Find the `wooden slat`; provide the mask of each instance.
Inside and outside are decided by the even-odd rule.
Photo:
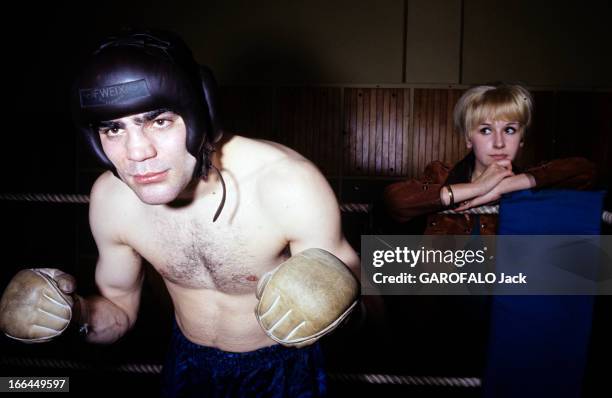
[[[345,126],[348,128],[345,147],[347,151],[346,156],[352,160],[344,163],[343,176],[402,176],[405,170],[409,168],[406,163],[412,157],[410,153],[412,149],[407,140],[409,123],[410,99],[410,89],[384,88],[346,88],[344,92],[345,102]]]
[[[432,156],[432,144],[433,112],[433,103],[432,99],[434,92],[433,90],[427,90],[427,96],[425,100],[425,117],[424,122],[425,128],[423,132],[425,144],[420,161],[420,170],[423,170],[426,166],[431,160]]]
[[[449,128],[453,131],[452,135],[453,139],[453,156],[445,162],[448,164],[453,164],[460,160],[469,152],[466,146],[465,140],[459,132],[454,131],[453,112],[455,106],[459,99],[464,92],[461,90],[449,90],[451,93],[452,102],[451,100],[447,105],[447,109],[449,110],[449,114],[447,119],[449,124]]]
[[[413,174],[418,175],[424,169],[425,165],[426,144],[427,128],[426,124],[427,118],[427,103],[428,91],[424,90],[415,90],[415,96],[418,100],[415,101],[416,107],[414,110],[415,114],[415,137],[416,141],[415,143],[417,154],[417,162],[412,164],[412,167],[417,167]]]
[[[454,134],[447,136],[449,139],[448,141],[449,143],[446,147],[444,162],[446,163],[450,163],[451,159],[454,159],[458,157],[460,151],[458,147],[460,140],[459,133],[454,130]],[[458,90],[447,90],[447,98],[445,110],[446,112],[447,128],[454,128],[453,116],[453,112],[454,104],[457,101],[455,93]]]
[[[357,110],[355,123],[356,129],[356,134],[352,137],[352,141],[354,144],[353,151],[351,152],[352,164],[355,170],[361,171],[365,168],[361,161],[364,157],[364,148],[362,143],[368,139],[367,134],[369,130],[367,126],[369,119],[369,109],[366,109],[366,104],[370,103],[365,99],[363,91],[357,91]],[[368,116],[364,116],[365,113]]]
[[[391,90],[382,90],[382,95],[383,101],[381,123],[381,140],[382,144],[381,151],[377,153],[380,159],[378,166],[374,172],[378,175],[387,171],[389,167],[388,168],[389,158],[389,143],[390,139],[389,135],[390,113],[390,94]]]
[[[373,115],[375,115],[374,130],[370,132],[370,136],[372,139],[370,142],[374,151],[371,157],[374,161],[367,170],[380,170],[380,162],[382,150],[382,101],[383,91],[379,89],[375,89],[372,93],[374,97],[373,101],[374,109]]]
[[[411,97],[413,90],[409,89],[405,89],[403,99],[404,105],[402,108],[403,119],[402,117],[402,132],[399,133],[404,141],[402,144],[402,153],[406,155],[402,159],[402,170],[401,175],[408,177],[414,177],[411,173],[412,169],[410,166],[414,160],[414,154],[412,151],[412,143],[414,135],[414,130],[412,127],[414,123],[413,111],[411,107],[414,102]]]
[[[357,167],[356,161],[357,145],[357,137],[362,134],[363,104],[362,94],[359,90],[353,89],[345,90],[345,110],[346,128],[344,138],[347,143],[344,154],[346,160],[344,163],[344,170],[355,170]]]
[[[329,176],[336,175],[342,161],[342,151],[338,146],[342,132],[338,129],[341,117],[340,88],[325,87],[313,88],[288,87],[278,89],[277,93],[278,137],[277,141],[297,151],[310,160],[321,169],[323,173]]]
[[[435,160],[439,160],[445,163],[452,165],[462,158],[467,153],[463,140],[454,130],[452,118],[453,109],[461,94],[461,90],[441,89],[415,89],[414,114],[414,131],[413,144],[415,148],[412,152],[419,158],[411,164],[413,168],[405,173],[406,176],[417,176],[422,173],[427,164]]]
[[[434,94],[432,104],[432,127],[431,131],[432,139],[432,148],[431,153],[432,159],[441,159],[440,154],[444,148],[440,146],[442,141],[440,137],[445,135],[443,131],[441,134],[440,128],[441,120],[442,116],[440,111],[441,105],[441,90],[437,90],[432,94]]]
[[[396,165],[396,147],[398,139],[397,132],[397,121],[396,117],[397,111],[397,90],[391,89],[389,93],[390,94],[389,103],[389,113],[388,136],[388,145],[387,154],[388,162],[386,168],[389,173],[394,173],[397,168]]]
[[[376,145],[377,113],[377,90],[368,89],[370,90],[363,90],[367,92],[368,104],[368,118],[367,133],[362,143],[367,149],[367,156],[365,159],[365,170],[356,170],[361,172],[356,175],[367,175],[367,171],[375,168],[376,160]]]

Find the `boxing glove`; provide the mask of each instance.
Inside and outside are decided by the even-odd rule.
[[[357,304],[359,293],[359,283],[345,264],[332,254],[324,250],[313,248],[294,255],[272,271],[264,275],[258,284],[256,296],[259,300],[255,310],[256,317],[264,332],[273,340],[285,346],[300,347],[311,344],[334,329],[347,317]]]
[[[18,272],[9,283],[0,300],[0,329],[9,337],[27,343],[36,343],[49,341],[58,336],[68,328],[72,317],[74,299],[64,291],[72,291],[74,287],[65,287],[63,292],[58,283],[64,283],[70,276],[61,270],[48,268],[39,268],[37,269],[25,269]]]

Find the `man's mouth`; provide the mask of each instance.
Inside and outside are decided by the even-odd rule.
[[[165,171],[134,175],[132,176],[135,182],[139,184],[147,184],[159,182],[163,181],[168,175],[168,170]]]
[[[488,155],[492,158],[496,160],[502,160],[507,158],[509,156],[502,154],[499,154],[495,155]]]

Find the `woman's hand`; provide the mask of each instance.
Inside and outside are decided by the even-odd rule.
[[[487,167],[484,172],[473,181],[469,183],[452,184],[453,197],[455,203],[462,203],[458,209],[462,210],[499,199],[502,194],[510,191],[527,188],[527,186],[523,187],[511,187],[504,183],[515,178],[510,160],[500,160]],[[448,189],[445,185],[440,191],[440,197],[442,204],[446,206],[450,205],[450,197]]]
[[[500,188],[501,182],[488,192],[483,195],[475,197],[475,198],[462,202],[460,206],[455,209],[455,211],[462,211],[466,210],[470,208],[476,207],[499,200],[501,196],[504,192]]]
[[[496,187],[500,182],[506,178],[514,175],[512,171],[512,164],[510,160],[505,159],[493,163],[487,167],[483,173],[478,178],[471,183],[476,186],[476,190],[479,194],[478,197],[486,195]]]
[[[479,206],[499,200],[503,194],[530,188],[537,186],[534,177],[526,173],[522,174],[514,175],[503,179],[492,189],[484,194],[465,201],[457,208],[454,210],[459,211],[466,210],[470,208]]]

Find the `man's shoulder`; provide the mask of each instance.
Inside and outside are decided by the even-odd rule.
[[[278,209],[279,207],[288,208],[292,207],[296,208],[305,203],[313,204],[321,200],[328,200],[328,194],[334,195],[326,179],[317,167],[309,160],[293,150],[286,152],[281,148],[281,153],[267,161],[257,174],[256,178],[258,195],[267,207]]]
[[[235,136],[236,142],[238,148],[235,152],[235,162],[240,164],[240,169],[244,170],[245,174],[255,174],[258,183],[273,182],[279,182],[294,178],[295,173],[306,174],[318,173],[318,171],[312,163],[298,152],[286,146],[276,142],[266,140]]]
[[[272,151],[269,156],[261,165],[260,171],[257,178],[258,184],[266,189],[274,188],[280,190],[290,193],[314,187],[325,181],[325,180],[318,168],[308,159],[296,152],[286,147],[275,148],[274,146],[279,144],[272,143]]]
[[[255,167],[249,167],[252,171],[250,181],[254,182],[256,199],[262,213],[275,222],[284,231],[300,229],[314,221],[324,219],[335,220],[339,209],[335,195],[326,178],[312,162],[294,150],[278,143],[262,140],[250,140],[246,146],[252,150],[253,156],[248,157],[245,161],[256,163]]]
[[[103,212],[107,214],[113,209],[125,209],[128,204],[132,201],[132,196],[128,187],[118,178],[113,175],[111,171],[106,171],[97,178],[92,187],[90,195],[90,212]]]
[[[236,154],[240,156],[240,160],[246,160],[258,166],[265,166],[278,161],[291,161],[304,160],[305,158],[296,151],[282,144],[275,142],[263,139],[250,138],[242,136],[234,136],[232,140],[234,145],[237,149]],[[244,158],[247,153],[249,155],[247,159]]]
[[[253,182],[255,188],[254,192],[262,210],[277,214],[287,215],[307,205],[314,206],[320,202],[335,202],[335,197],[326,179],[316,166],[309,160],[294,150],[281,144],[271,141],[234,136],[232,140],[232,163],[235,174],[239,181]]]
[[[100,175],[94,183],[90,194],[89,215],[89,221],[91,230],[98,244],[99,249],[102,242],[110,242],[121,243],[125,242],[126,233],[134,228],[136,214],[139,214],[138,208],[139,204],[135,195],[131,194],[132,191],[118,178],[113,175],[109,170]]]
[[[98,176],[91,189],[90,198],[91,201],[99,200],[103,198],[107,200],[112,199],[120,195],[123,195],[123,191],[122,187],[123,183],[109,171],[107,171]]]

